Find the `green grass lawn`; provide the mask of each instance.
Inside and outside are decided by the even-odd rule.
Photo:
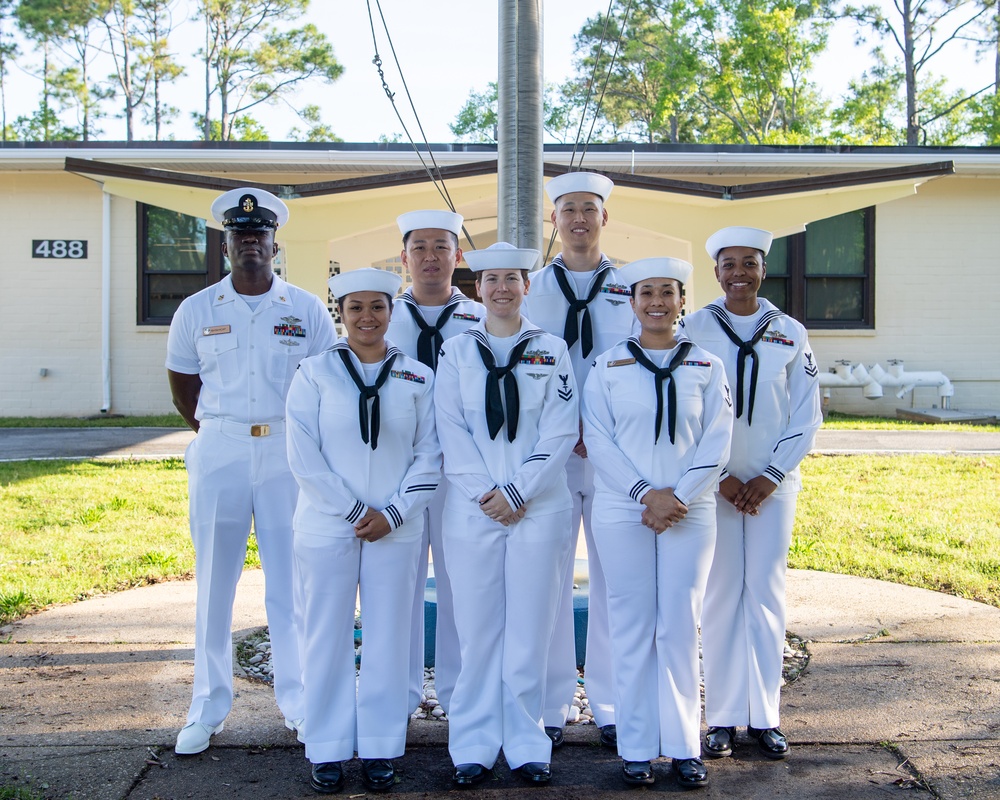
[[[179,414],[131,416],[111,415],[100,415],[85,417],[0,417],[0,428],[14,428],[37,427],[46,428],[75,427],[159,427],[186,428],[187,426]]]
[[[944,591],[1000,607],[1000,457],[895,455],[891,456],[810,456],[802,465],[805,488],[800,497],[790,557],[790,566],[871,577]],[[187,527],[187,477],[182,460],[156,461],[35,461],[0,463],[0,623],[45,607],[153,582],[192,575],[194,558]],[[260,566],[253,539],[247,557],[247,566]]]

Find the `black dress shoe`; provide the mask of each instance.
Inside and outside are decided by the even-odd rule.
[[[383,792],[391,789],[395,781],[395,772],[393,762],[388,759],[361,759],[361,777],[363,785],[370,791],[377,792]]]
[[[479,764],[468,763],[456,765],[452,780],[454,785],[458,787],[470,787],[479,784],[486,780],[488,773],[487,768]]]
[[[551,779],[552,775],[549,763],[541,762],[527,762],[517,770],[521,778],[533,784],[543,784],[548,783]]]
[[[562,728],[553,726],[546,726],[544,729],[546,734],[552,742],[553,749],[560,748],[564,743],[564,734]]]
[[[623,761],[623,780],[628,785],[650,785],[654,783],[655,779],[651,762],[647,761],[626,761]]]
[[[672,770],[676,777],[678,784],[685,788],[700,788],[706,786],[708,782],[707,770],[701,758],[689,758],[687,759],[672,759]]]
[[[728,727],[713,726],[709,728],[704,737],[703,746],[704,755],[713,758],[721,758],[730,756],[732,753],[732,748],[735,737],[735,727]]]
[[[330,794],[338,792],[343,788],[345,780],[341,762],[325,762],[312,764],[310,784],[317,793]]]
[[[617,731],[615,723],[600,727],[600,744],[605,747],[617,749]]]
[[[747,730],[748,736],[757,740],[758,749],[761,754],[768,758],[776,760],[784,759],[788,754],[790,748],[784,735],[779,728],[758,729],[748,726]]]

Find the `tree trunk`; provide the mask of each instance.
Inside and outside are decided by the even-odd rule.
[[[902,0],[903,20],[904,54],[905,86],[906,96],[906,116],[907,122],[906,137],[908,145],[918,145],[921,128],[919,121],[917,107],[917,90],[915,69],[914,41],[915,11],[911,0]]]

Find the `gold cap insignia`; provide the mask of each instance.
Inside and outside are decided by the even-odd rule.
[[[241,201],[241,206],[244,212],[249,213],[253,212],[256,206],[254,197],[250,195],[245,195]]]

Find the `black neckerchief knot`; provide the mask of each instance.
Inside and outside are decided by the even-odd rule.
[[[759,368],[759,357],[754,347],[763,336],[772,320],[781,314],[775,313],[766,314],[759,324],[752,337],[746,341],[742,340],[733,328],[729,320],[725,314],[718,306],[710,305],[711,310],[720,326],[727,336],[737,348],[736,418],[740,418],[743,414],[744,402],[744,383],[746,359],[749,357],[751,361],[751,370],[747,408],[748,414],[748,424],[752,424],[752,416],[757,385]]]
[[[553,270],[558,285],[569,306],[564,326],[563,338],[566,342],[567,347],[572,347],[579,337],[581,341],[581,353],[585,359],[593,349],[593,332],[591,319],[588,306],[596,297],[602,287],[606,274],[610,267],[605,267],[597,272],[592,285],[586,297],[582,299],[577,298],[573,289],[570,285],[563,268],[555,266]],[[583,316],[580,322],[578,335],[578,315],[582,310]]]
[[[672,379],[672,371],[684,361],[692,345],[689,341],[681,342],[677,351],[666,367],[658,367],[646,354],[639,344],[633,340],[628,340],[627,347],[629,351],[635,357],[636,362],[653,374],[657,401],[654,432],[655,433],[654,444],[658,441],[662,422],[664,402],[663,397],[663,382],[667,382],[668,434],[671,445],[675,442],[676,419],[676,412],[677,404],[675,383]]]
[[[417,341],[417,360],[436,371],[438,354],[443,344],[443,337],[440,331],[454,310],[460,302],[462,298],[455,298],[448,302],[433,325],[427,323],[419,307],[414,303],[404,303],[420,331]]]
[[[397,352],[392,352],[384,362],[373,385],[366,385],[354,366],[347,348],[341,348],[339,353],[348,373],[359,390],[359,421],[361,437],[364,443],[370,443],[372,451],[377,449],[380,425],[380,409],[379,390],[388,378]],[[371,418],[369,423],[368,401],[372,400]]]
[[[525,338],[513,347],[507,363],[504,367],[497,367],[493,353],[486,345],[477,340],[477,345],[484,364],[487,369],[487,377],[485,393],[485,402],[487,422],[491,440],[495,439],[505,422],[504,403],[506,404],[507,436],[509,442],[513,442],[516,436],[519,414],[519,392],[516,379],[511,373],[520,360],[531,338]],[[503,400],[501,400],[501,382],[503,386]],[[504,380],[509,374],[510,380]]]

